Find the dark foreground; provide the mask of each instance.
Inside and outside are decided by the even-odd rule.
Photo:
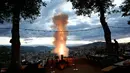
[[[95,65],[96,66],[89,64],[89,61],[88,63],[86,59],[76,59],[75,61],[75,65],[77,66],[70,66],[70,67],[63,69],[65,70],[60,70],[56,68],[54,69],[55,73],[103,73],[101,70],[101,68]],[[50,73],[51,71],[51,69],[49,69],[48,68],[47,73]],[[74,70],[75,69],[77,70]]]
[[[103,67],[100,66],[100,64],[95,64],[95,63],[84,58],[79,58],[81,59],[75,59],[74,65],[64,68],[66,69],[61,70],[55,67],[54,68],[50,67],[46,68],[38,68],[37,64],[33,65],[30,65],[24,68],[25,69],[18,73],[130,73],[130,67],[129,66],[127,67],[115,67],[117,68],[113,67],[113,70],[112,68],[111,70],[112,66],[111,64],[109,68],[109,66]],[[108,71],[110,69],[110,71],[109,71],[104,72],[103,69],[108,67]],[[55,72],[52,72],[53,71]]]

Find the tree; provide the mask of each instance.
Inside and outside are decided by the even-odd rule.
[[[123,12],[122,16],[130,16],[130,0],[125,0],[120,7],[122,12]],[[130,24],[130,19],[128,22],[129,26]]]
[[[106,43],[106,51],[107,49],[108,53],[112,53],[112,49],[111,36],[111,32],[105,19],[105,13],[106,13],[108,9],[109,11],[111,7],[114,7],[114,4],[112,4],[113,0],[67,0],[71,2],[72,2],[73,8],[74,9],[76,9],[76,14],[79,15],[85,15],[83,16],[88,15],[90,17],[92,13],[93,12],[98,13],[99,11],[100,18],[100,22],[102,26],[104,31],[104,35]]]
[[[20,67],[20,61],[21,63],[20,58],[20,40],[19,27],[20,19],[22,18],[26,20],[26,19],[30,19],[32,20],[36,19],[37,16],[39,16],[40,12],[39,10],[41,5],[46,6],[46,3],[44,2],[41,1],[43,0],[1,0],[0,3],[0,20],[5,21],[10,21],[11,19],[12,23],[12,29],[11,31],[12,35],[12,39],[10,40],[11,46],[11,51],[12,55],[11,60],[11,66],[15,66]]]

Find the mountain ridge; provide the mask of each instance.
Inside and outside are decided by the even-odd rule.
[[[21,46],[21,50],[30,51],[36,52],[40,52],[45,50],[49,51],[53,49],[55,47],[51,46],[46,46],[42,45],[44,46],[40,45],[41,46],[37,45],[38,46],[34,45],[36,46]],[[67,46],[70,50],[74,49],[72,50],[76,49],[81,48],[89,49],[95,47],[105,47],[105,42],[93,42],[93,43],[81,45],[79,46]],[[1,46],[5,46],[9,48],[11,48],[11,46],[9,45],[0,45]],[[128,44],[126,43],[118,43],[121,44]]]

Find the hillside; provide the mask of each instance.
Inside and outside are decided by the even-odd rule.
[[[48,51],[52,49],[52,47],[44,46],[21,46],[21,52],[40,52],[45,50],[49,50]],[[8,47],[6,48],[11,48],[11,46],[7,45],[0,45],[1,46]]]
[[[81,49],[90,49],[95,48],[100,49],[101,48],[105,48],[105,42],[96,42],[92,43],[79,46],[71,47],[68,48],[72,50]],[[119,43],[119,47],[125,49],[129,49],[130,51],[130,43]]]
[[[105,48],[105,42],[95,42],[93,43],[87,44],[79,46],[73,46],[69,47],[71,46],[66,46],[71,50],[81,49],[85,49],[98,48]],[[21,46],[21,52],[41,52],[45,50],[48,51],[52,50],[54,47],[46,46]],[[125,48],[130,49],[130,43],[119,43],[120,48]],[[10,46],[6,46],[4,47],[11,48]],[[0,46],[4,46],[2,45],[0,45]]]
[[[41,52],[45,50],[49,51],[49,50],[53,49],[51,47],[43,46],[21,46],[21,51],[32,52]]]
[[[92,43],[79,46],[71,47],[68,48],[72,50],[77,49],[90,49],[96,47],[105,47],[105,42],[96,42]]]

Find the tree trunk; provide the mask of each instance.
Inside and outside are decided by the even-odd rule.
[[[113,50],[112,52],[113,49],[112,47],[111,36],[111,32],[105,19],[105,15],[103,14],[105,14],[104,7],[103,8],[102,4],[100,4],[100,21],[104,31],[104,35],[106,43],[106,48],[107,54],[113,54]]]
[[[9,73],[11,71],[16,72],[21,70],[19,70],[20,68],[20,62],[21,64],[20,57],[20,42],[19,38],[20,40],[19,29],[20,15],[20,10],[18,4],[13,4],[15,5],[13,11],[13,12],[12,16],[13,14],[12,19],[12,39],[10,40],[11,46],[11,50],[12,54],[11,59],[11,64],[9,68]]]

